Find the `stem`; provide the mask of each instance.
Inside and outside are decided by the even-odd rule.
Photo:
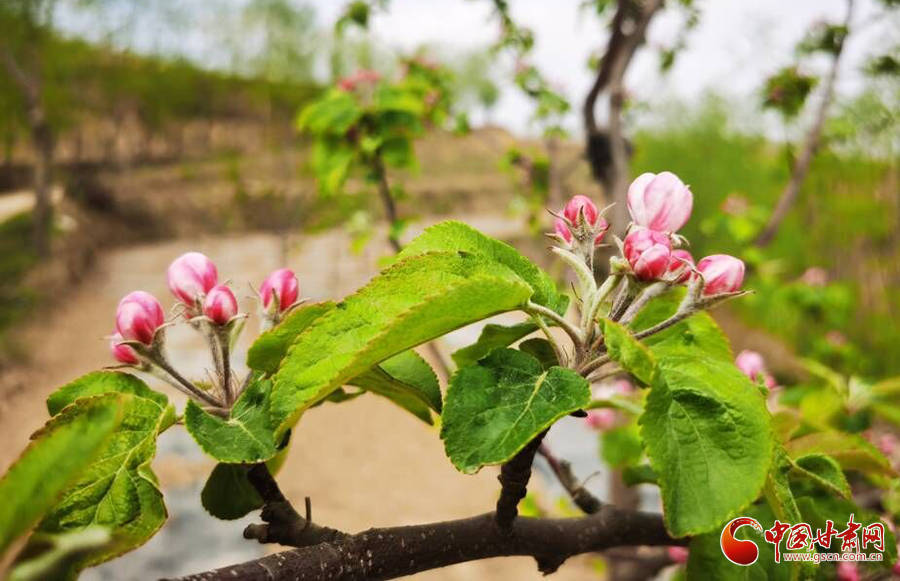
[[[542,315],[552,320],[560,326],[570,337],[575,344],[577,349],[583,348],[585,342],[584,333],[563,317],[552,310],[529,300],[524,310],[535,317]]]
[[[603,365],[611,361],[611,357],[607,354],[604,354],[594,359],[583,366],[581,368],[579,371],[580,374],[586,377],[591,373]]]
[[[518,504],[527,495],[527,485],[531,476],[533,460],[548,430],[544,430],[531,441],[509,461],[502,465],[500,474],[498,478],[501,484],[501,493],[496,505],[495,521],[501,529],[509,531],[518,515],[517,508]]]
[[[597,498],[584,488],[583,483],[579,483],[572,471],[570,463],[565,460],[558,459],[550,450],[546,444],[542,444],[538,450],[539,454],[544,457],[554,474],[575,504],[586,514],[594,514],[600,510],[602,503]]]
[[[646,287],[634,302],[627,308],[618,322],[622,325],[628,325],[645,305],[651,300],[659,296],[669,289],[669,285],[664,282],[657,282]]]
[[[222,381],[222,389],[225,400],[226,407],[230,408],[234,401],[231,383],[230,347],[229,332],[228,326],[220,326],[216,332],[216,341],[220,350]]]
[[[222,402],[206,393],[195,386],[174,369],[161,354],[153,359],[153,363],[165,371],[188,391],[189,394],[209,404],[214,407],[223,407]]]
[[[609,319],[613,321],[618,321],[629,305],[634,297],[632,288],[633,284],[629,278],[625,278],[625,282],[622,286],[620,291],[615,300],[609,314]]]
[[[583,328],[587,328],[595,321],[600,308],[602,304],[610,293],[614,290],[622,278],[622,275],[611,275],[606,279],[597,292],[587,311],[587,315],[583,321]]]
[[[566,357],[562,348],[543,319],[540,315],[532,315],[533,319],[545,335],[548,341],[552,346],[557,357],[557,359],[560,365],[565,365],[566,361]]]
[[[385,212],[385,216],[388,222],[388,240],[395,252],[399,252],[403,248],[395,235],[393,226],[398,221],[398,215],[395,202],[391,193],[390,187],[387,179],[386,170],[380,153],[376,152],[372,158],[372,168],[377,180],[377,189]]]

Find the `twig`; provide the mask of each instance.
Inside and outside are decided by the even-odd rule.
[[[525,497],[532,470],[533,460],[547,432],[545,429],[530,442],[508,462],[503,465],[498,479],[501,484],[501,493],[496,505],[495,520],[500,529],[509,531],[518,514],[517,509],[519,502]]]
[[[557,479],[569,495],[572,500],[579,509],[586,514],[594,514],[599,511],[602,505],[601,501],[592,494],[577,480],[572,471],[571,466],[567,461],[556,458],[546,445],[542,444],[539,449],[538,452],[547,462]]]

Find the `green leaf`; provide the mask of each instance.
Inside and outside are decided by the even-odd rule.
[[[824,454],[809,454],[797,458],[794,462],[794,470],[797,475],[814,483],[829,493],[835,494],[849,500],[851,496],[850,486],[838,462],[833,458]]]
[[[628,466],[623,469],[622,474],[623,481],[628,487],[640,484],[658,484],[658,476],[649,464],[642,464],[635,466]]]
[[[19,555],[16,564],[9,577],[9,581],[44,581],[50,579],[61,579],[71,575],[73,566],[78,559],[91,552],[100,549],[112,539],[108,528],[100,526],[92,526],[59,534],[35,534],[34,544],[39,544],[43,550],[39,554]]]
[[[363,112],[351,95],[345,92],[337,90],[331,90],[321,99],[307,106],[300,114],[297,119],[297,126],[300,130],[316,135],[326,134],[335,135],[343,135],[362,118]]]
[[[891,477],[896,475],[891,467],[890,463],[878,449],[863,438],[857,435],[834,431],[812,433],[789,441],[785,446],[790,457],[797,458],[812,454],[827,454],[838,462],[844,470],[854,470],[876,477]]]
[[[640,419],[642,434],[651,463],[659,477],[667,529],[676,537],[706,532],[719,525],[755,499],[763,487],[772,457],[773,437],[767,410],[759,391],[732,363],[693,352],[685,354],[658,355],[658,374],[647,400],[645,412]]]
[[[705,312],[698,312],[681,322],[642,340],[652,353],[659,355],[663,352],[687,348],[701,352],[707,356],[733,362],[734,358],[728,339],[709,314]],[[675,289],[654,299],[641,310],[630,326],[635,332],[651,327],[674,314],[684,295],[684,289]]]
[[[557,291],[556,284],[550,276],[508,244],[490,237],[463,223],[455,221],[445,221],[428,228],[408,245],[403,250],[398,256],[400,259],[433,251],[459,251],[483,256],[510,269],[531,286],[534,291],[531,301],[552,309],[560,314],[564,314],[568,305],[568,296]]]
[[[188,402],[184,416],[185,427],[205,452],[220,462],[231,463],[257,463],[269,459],[276,453],[277,449],[273,426],[270,421],[269,410],[271,386],[271,379],[258,379],[251,382],[232,407],[230,417],[224,418],[210,414],[192,401]]]
[[[430,409],[440,413],[441,405],[441,395],[438,380],[432,369],[418,354],[411,350],[402,353],[390,359],[350,380],[348,383],[387,398],[429,424],[433,423]]]
[[[472,365],[496,348],[506,347],[528,335],[538,330],[538,325],[530,320],[513,325],[486,324],[482,330],[476,342],[453,353],[452,358],[458,367],[464,367]]]
[[[604,461],[614,468],[621,468],[636,465],[643,455],[643,448],[638,428],[635,424],[613,428],[602,433],[600,437],[601,447],[601,455]]]
[[[590,400],[590,389],[587,381],[572,370],[558,367],[544,371],[539,361],[526,353],[511,349],[496,349],[475,365],[460,369],[453,377],[448,388],[442,420],[441,436],[448,456],[456,468],[465,473],[474,473],[485,465],[500,464],[509,460],[535,437],[559,419],[587,405]]]
[[[655,374],[656,364],[655,360],[648,348],[635,338],[628,329],[612,321],[603,319],[604,344],[611,359],[619,363],[624,370],[628,372],[645,385],[651,385]]]
[[[50,420],[43,428],[32,436],[32,441],[0,481],[0,496],[4,501],[0,506],[0,555],[16,539],[32,527],[53,505],[67,487],[81,474],[103,447],[122,420],[120,396],[110,396],[86,399]]]
[[[306,409],[352,378],[394,355],[463,326],[499,313],[521,308],[531,296],[533,290],[511,271],[482,257],[460,252],[436,252],[408,258],[388,268],[365,287],[340,303],[297,337],[276,375],[272,398],[272,416],[281,434],[290,427]]]
[[[331,196],[339,191],[350,174],[357,153],[343,141],[326,138],[316,141],[313,145],[310,160],[310,165],[316,177],[320,192],[323,197]]]
[[[538,360],[545,371],[560,364],[553,347],[547,339],[536,337],[528,339],[519,344],[518,349],[532,356]]]
[[[316,320],[335,307],[333,302],[325,302],[299,306],[276,326],[258,337],[249,350],[247,356],[247,364],[251,369],[263,372],[269,375],[274,374],[291,345],[299,334],[307,328]]]
[[[55,534],[98,525],[108,528],[112,536],[111,541],[99,549],[87,552],[72,562],[70,574],[71,578],[84,567],[95,565],[118,556],[143,544],[163,525],[167,516],[161,493],[150,465],[156,451],[156,439],[169,420],[169,406],[135,395],[118,393],[94,396],[98,398],[116,398],[120,404],[121,422],[94,457],[90,466],[77,477],[42,521],[38,528],[41,533]],[[68,407],[57,417],[61,417],[92,399],[79,399],[74,405]]]
[[[248,481],[247,476],[250,466],[238,464],[231,464],[219,463],[212,471],[201,493],[201,501],[203,506],[212,516],[224,520],[234,520],[262,507],[264,502],[254,487]]]
[[[167,428],[174,420],[174,408],[169,405],[167,396],[148,387],[145,382],[135,376],[123,372],[103,371],[96,371],[83,376],[53,392],[47,399],[47,407],[51,416],[58,414],[63,408],[73,403],[78,399],[109,393],[125,393],[152,400],[167,411],[169,421],[162,429]]]
[[[839,531],[845,527],[852,513],[854,517],[854,522],[859,523],[865,526],[871,523],[882,522],[877,513],[860,507],[853,502],[831,495],[818,494],[802,496],[798,498],[797,502],[803,518],[803,522],[810,524],[813,529],[825,529],[827,519],[833,521],[835,529]],[[897,546],[894,533],[885,524],[885,548],[883,561],[876,566],[889,569],[897,561]],[[835,552],[839,552],[841,543],[840,539],[835,539],[830,549]],[[869,553],[876,552],[871,545],[863,550],[860,543],[860,552]]]

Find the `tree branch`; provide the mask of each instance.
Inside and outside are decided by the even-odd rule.
[[[549,449],[546,445],[542,445],[539,449],[538,453],[544,457],[556,477],[577,507],[586,514],[594,514],[598,512],[602,505],[601,501],[588,491],[577,479],[572,471],[571,466],[566,460],[558,459]]]
[[[463,562],[502,556],[532,556],[543,573],[551,573],[571,556],[621,546],[644,545],[685,545],[687,540],[670,538],[659,515],[604,506],[596,513],[582,518],[554,519],[520,517],[515,520],[509,532],[502,531],[494,521],[494,512],[464,519],[420,525],[372,529],[334,541],[275,554],[244,563],[181,578],[180,581],[213,581],[239,579],[246,581],[319,580],[360,580],[389,579]]]
[[[837,47],[823,91],[823,95],[812,125],[809,130],[802,150],[793,167],[790,179],[782,193],[774,209],[766,226],[754,242],[756,246],[763,247],[769,244],[774,238],[780,226],[799,194],[802,185],[805,180],[816,152],[820,144],[821,136],[833,96],[837,77],[840,59],[847,40],[845,36]],[[848,37],[850,23],[852,17],[854,0],[847,0],[847,9],[844,25],[848,31]]]
[[[501,493],[496,505],[495,520],[497,524],[501,529],[509,531],[518,514],[517,509],[519,503],[525,496],[527,492],[527,485],[531,476],[533,460],[547,432],[545,429],[529,443],[509,461],[502,466],[498,479],[501,484]]]

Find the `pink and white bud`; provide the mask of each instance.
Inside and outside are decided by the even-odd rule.
[[[592,429],[600,431],[610,430],[615,424],[617,420],[617,415],[614,409],[606,408],[601,408],[597,409],[588,410],[587,415],[584,419],[585,423]]]
[[[260,294],[264,309],[269,310],[271,306],[276,311],[281,312],[285,311],[297,301],[300,289],[298,280],[294,272],[286,267],[275,271],[268,275],[260,287]]]
[[[622,395],[629,395],[634,393],[635,389],[634,384],[630,380],[622,378],[617,380],[613,382],[613,388],[616,393]]]
[[[211,290],[218,282],[218,273],[215,264],[204,254],[197,252],[188,252],[175,259],[169,266],[167,272],[167,280],[169,288],[175,297],[191,308],[201,301],[203,296]]]
[[[554,222],[554,231],[568,243],[571,244],[573,237],[568,225],[566,223],[562,218],[556,218]]]
[[[846,561],[842,561],[838,563],[836,570],[836,579],[839,581],[860,581],[861,578],[856,563]]]
[[[755,382],[762,380],[768,389],[774,389],[777,385],[774,378],[769,374],[763,356],[757,352],[750,350],[743,350],[737,356],[735,360],[736,366],[749,378]]]
[[[744,262],[730,255],[716,254],[701,259],[697,265],[697,269],[703,276],[705,283],[703,294],[708,295],[739,291],[743,282],[745,270]]]
[[[569,201],[563,209],[563,215],[574,225],[578,225],[578,217],[581,212],[584,215],[585,221],[592,226],[596,224],[599,213],[597,208],[591,199],[583,195],[575,195]]]
[[[676,282],[681,283],[685,282],[691,278],[692,274],[691,267],[695,266],[692,255],[687,250],[681,249],[676,249],[671,252],[671,257],[668,269],[669,273],[681,272],[676,281]]]
[[[693,199],[690,189],[672,172],[662,172],[659,174],[645,173],[637,177],[630,186],[627,195],[627,206],[635,224],[654,230],[666,232],[675,232],[685,224],[691,215]]]
[[[124,339],[120,333],[115,333],[112,337],[110,343],[110,348],[113,358],[121,363],[129,365],[137,365],[140,361],[134,349],[130,346],[123,343]]]
[[[669,557],[674,563],[681,564],[687,563],[689,556],[689,549],[685,547],[677,546],[668,546],[667,549],[667,553]]]
[[[671,254],[671,243],[668,236],[664,232],[642,228],[635,228],[627,235],[624,242],[624,251],[625,257],[637,277],[642,280],[651,280],[660,278],[668,271]]]
[[[231,289],[225,285],[216,285],[207,293],[203,307],[203,314],[215,323],[219,325],[224,325],[237,315],[238,311],[237,299]]]
[[[157,329],[163,324],[165,319],[162,307],[158,300],[152,295],[143,291],[135,291],[123,297],[117,308],[116,315],[116,331],[126,340],[138,341],[146,345],[151,345]]]

